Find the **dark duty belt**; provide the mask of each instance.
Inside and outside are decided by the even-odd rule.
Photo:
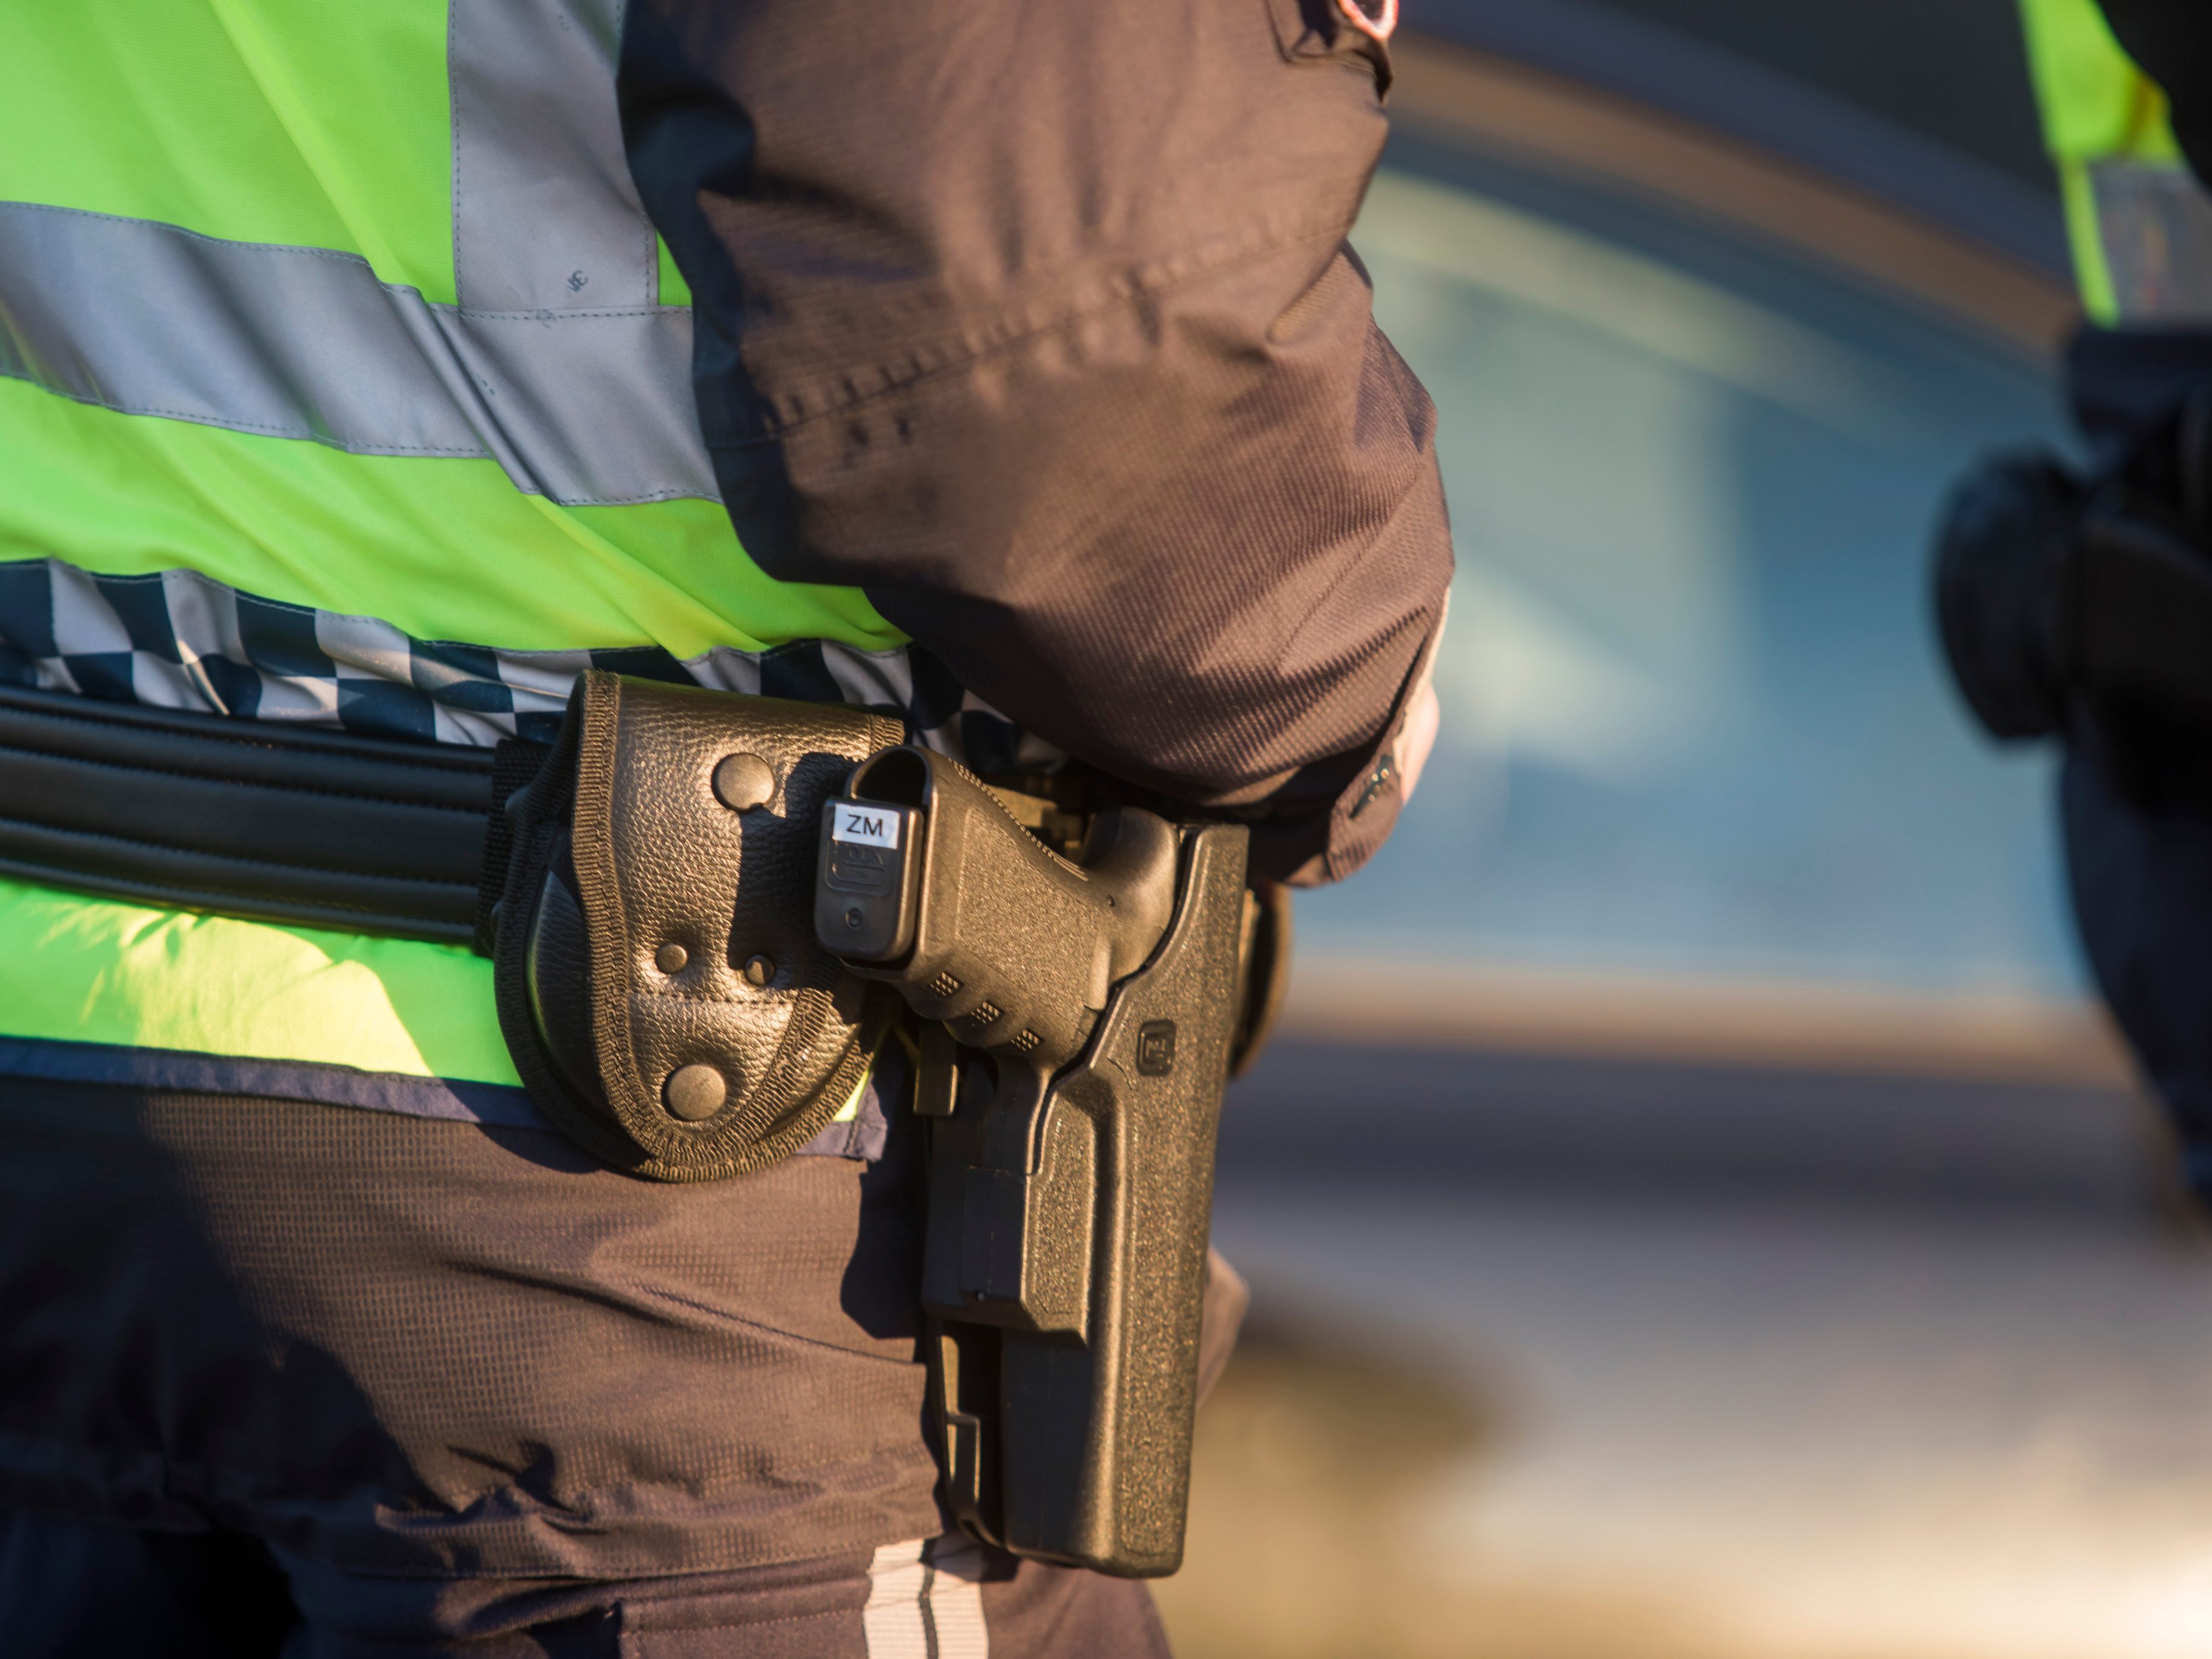
[[[418,744],[202,714],[112,703],[64,694],[0,686],[0,874],[102,895],[256,919],[478,946],[486,861],[503,866],[505,822],[493,808],[538,769],[545,746],[511,741],[495,750]]]

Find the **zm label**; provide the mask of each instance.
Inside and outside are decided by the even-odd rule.
[[[896,812],[840,805],[836,807],[832,832],[832,840],[896,848],[899,844],[901,817]]]

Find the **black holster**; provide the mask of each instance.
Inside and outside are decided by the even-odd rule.
[[[951,1115],[932,1119],[923,1300],[931,1318],[932,1417],[939,1437],[946,1500],[966,1531],[1009,1551],[1132,1577],[1173,1574],[1183,1556],[1218,1113],[1237,1031],[1239,929],[1244,914],[1244,830],[1216,823],[1182,831],[1174,917],[1149,960],[1115,989],[1078,1060],[1054,1076],[1025,1086],[1011,1059],[1000,1056],[996,1090],[959,1091]]]
[[[1231,1065],[1259,1036],[1288,942],[1246,890],[1247,831],[1239,824],[1172,823],[1140,808],[1097,812],[1072,857],[1052,851],[977,780],[940,756],[903,746],[866,762],[822,819],[816,933],[863,975],[896,988],[923,1025],[915,1111],[929,1124],[927,1230],[921,1299],[932,1319],[928,1352],[948,1506],[970,1534],[1012,1552],[1133,1577],[1172,1573],[1182,1561],[1218,1115]],[[957,1087],[962,1051],[993,1074],[988,1088]]]

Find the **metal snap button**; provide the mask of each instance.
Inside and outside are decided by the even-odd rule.
[[[662,945],[656,952],[654,959],[656,967],[665,975],[673,975],[682,971],[688,963],[689,957],[687,950],[679,944],[672,942]]]
[[[710,1066],[695,1062],[679,1068],[669,1076],[664,1086],[665,1105],[671,1115],[685,1122],[697,1122],[711,1116],[720,1109],[726,1097],[728,1085],[720,1072]]]
[[[714,793],[726,808],[741,812],[763,805],[773,798],[778,780],[774,768],[763,757],[746,750],[724,757],[714,767],[711,779]]]

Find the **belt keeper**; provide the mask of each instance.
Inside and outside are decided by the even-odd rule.
[[[490,789],[490,813],[486,828],[473,948],[477,954],[490,958],[495,955],[497,922],[514,840],[514,824],[506,811],[512,796],[538,775],[552,748],[548,744],[522,738],[504,738],[495,747]]]

